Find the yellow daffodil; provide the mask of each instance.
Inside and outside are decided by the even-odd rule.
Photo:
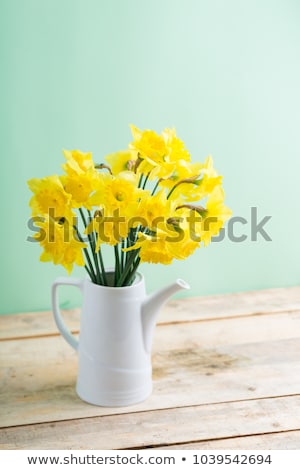
[[[148,174],[150,179],[161,178],[168,178],[174,171],[176,164],[179,160],[190,161],[190,156],[184,144],[176,135],[175,129],[166,129],[159,135],[153,131],[149,130],[142,131],[134,126],[131,126],[134,141],[130,144],[130,148],[134,149],[138,153],[139,163],[137,170],[139,173]]]
[[[180,260],[186,259],[188,257],[200,246],[200,242],[194,241],[196,240],[191,239],[189,231],[185,232],[182,232],[182,237],[179,237],[177,241],[175,238],[173,243],[171,240],[168,244],[168,250],[169,252],[175,259]]]
[[[61,166],[67,174],[71,175],[76,174],[80,174],[84,173],[89,170],[94,168],[94,163],[92,157],[92,153],[88,152],[88,153],[81,152],[80,150],[64,150],[63,152],[66,159],[66,163]]]
[[[168,189],[169,193],[175,186],[175,188],[172,195],[172,199],[179,197],[183,193],[185,193],[182,186],[181,188],[179,184],[182,181],[188,180],[186,184],[190,185],[193,181],[199,177],[201,171],[202,165],[201,163],[193,163],[180,159],[174,164],[172,174],[166,178],[162,178],[159,183],[160,186]]]
[[[195,200],[199,200],[205,197],[213,192],[216,187],[221,185],[222,181],[222,176],[218,175],[213,165],[213,160],[211,156],[208,156],[205,161],[200,170],[200,174],[201,176],[199,180],[196,180],[194,188],[195,190],[194,194],[190,194],[190,199],[191,201]]]
[[[105,185],[103,197],[104,197],[104,203],[108,210],[108,211],[112,211],[117,208],[121,210],[128,208],[133,204],[137,204],[138,197],[141,190],[137,188],[137,177],[133,173],[127,172],[122,172],[116,177],[111,178],[109,182]]]
[[[123,250],[126,252],[128,251],[139,250],[139,255],[141,262],[168,264],[172,262],[173,258],[172,254],[168,250],[168,245],[166,242],[165,237],[160,237],[148,235],[141,232],[140,231],[137,242],[131,247]]]
[[[167,199],[164,191],[160,190],[158,193],[152,196],[148,192],[144,195],[146,196],[140,200],[137,211],[137,215],[141,220],[141,224],[145,227],[147,227],[152,230],[156,230],[162,223],[165,224],[168,218],[172,212],[172,205],[175,207],[174,203]]]
[[[168,220],[169,226],[173,225],[173,230],[177,231],[177,236],[170,240],[169,249],[170,253],[178,260],[187,258],[189,256],[200,246],[200,239],[198,235],[196,235],[197,221],[199,229],[201,218],[195,220],[191,215],[191,208],[180,207],[175,210],[175,215]]]
[[[66,175],[59,177],[65,189],[72,197],[72,207],[77,208],[84,207],[91,210],[93,204],[90,198],[94,191],[98,189],[99,183],[99,174],[95,167],[91,153],[84,153],[78,150],[64,150],[64,154],[67,161],[62,166],[66,173]]]
[[[182,162],[178,172],[173,175],[177,178],[173,187],[170,183],[175,179],[171,177],[170,180],[162,181],[160,184],[170,188],[171,196],[170,194],[171,199],[178,198],[190,201],[199,201],[211,193],[215,187],[220,186],[222,182],[222,176],[218,175],[213,166],[213,161],[211,156],[208,156],[203,164],[196,163],[196,164],[187,165]]]
[[[105,173],[99,174],[98,187],[91,199],[91,203],[96,206],[104,207],[110,212],[111,212],[118,208],[125,208],[129,206],[133,203],[137,203],[141,191],[138,187],[138,176],[132,172],[128,171],[124,171],[115,176]]]
[[[72,207],[77,208],[84,207],[91,211],[93,203],[91,197],[95,190],[98,189],[100,175],[96,172],[92,170],[89,170],[83,173],[75,173],[71,175],[67,174],[60,177],[60,181],[61,181],[66,192],[72,196],[71,203]]]
[[[139,255],[142,262],[169,264],[175,259],[181,260],[191,255],[200,244],[199,240],[196,241],[190,237],[187,221],[183,218],[181,218],[186,229],[186,230],[180,227],[182,221],[178,222],[174,217],[174,220],[169,219],[162,228],[157,228],[156,231],[149,234],[141,232],[139,234],[138,239],[134,245],[124,250],[125,252],[129,251],[140,250]]]
[[[140,131],[136,126],[130,125],[134,140],[128,147],[136,152],[137,152],[138,158],[136,165],[136,170],[138,174],[146,174],[151,179],[159,178],[169,176],[172,172],[174,165],[169,166],[168,157],[168,151],[166,143],[166,140],[163,135],[159,135],[155,132],[151,130]]]
[[[175,129],[165,129],[162,133],[165,142],[166,148],[166,153],[169,162],[176,162],[180,160],[190,161],[190,155],[188,151],[185,147],[184,142],[179,139],[176,135]]]
[[[28,181],[28,185],[33,194],[33,195],[30,201],[30,206],[32,210],[32,215],[49,214],[53,217],[59,218],[64,217],[68,218],[68,217],[72,216],[71,201],[71,195],[66,192],[61,181],[57,175],[53,175],[40,179],[34,178]]]
[[[75,230],[72,224],[72,220],[64,219],[60,221],[55,220],[47,215],[45,215],[36,224],[40,227],[40,231],[34,235],[43,249],[40,259],[41,261],[46,262],[51,261],[55,264],[62,264],[68,272],[70,274],[73,268],[74,263],[80,266],[84,266],[85,262],[83,256],[82,249],[86,247],[86,245],[77,239]]]
[[[205,247],[210,243],[213,236],[216,236],[224,225],[225,221],[229,219],[232,215],[232,211],[228,207],[224,205],[224,190],[220,186],[216,187],[208,198],[206,206],[206,210],[203,215],[203,220],[202,220],[200,237]]]
[[[167,150],[164,138],[155,132],[151,130],[146,130],[142,131],[135,126],[131,125],[131,129],[134,141],[130,144],[130,148],[136,151],[142,159],[147,159],[150,163],[154,165],[162,162],[167,153]]]
[[[135,171],[135,166],[137,159],[137,152],[128,149],[128,150],[121,151],[110,154],[105,157],[105,159],[108,163],[111,169],[113,175],[117,175],[124,171]]]
[[[98,234],[97,243],[97,252],[101,243],[107,243],[113,245],[117,244],[123,239],[127,237],[130,228],[134,222],[134,218],[137,214],[138,205],[144,191],[137,187],[138,176],[131,172],[127,171],[121,172],[118,176],[106,175],[102,181],[101,187],[91,199],[93,203],[97,203],[96,217],[90,223],[87,229],[87,233],[94,231]]]
[[[130,220],[123,214],[117,208],[114,212],[109,212],[105,209],[96,211],[93,219],[88,225],[86,229],[86,234],[96,233],[96,243],[95,252],[98,252],[101,244],[104,243],[111,245],[116,245],[122,241],[122,239],[126,239],[128,235],[130,226]]]

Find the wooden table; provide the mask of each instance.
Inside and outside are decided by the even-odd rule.
[[[0,359],[1,371],[0,412],[0,449],[142,449],[146,448],[173,449],[300,449],[300,287],[285,288],[170,301],[161,312],[160,321],[155,333],[153,360],[154,391],[151,397],[141,404],[122,408],[101,408],[84,403],[76,396],[75,385],[77,370],[77,355],[57,332],[52,316],[49,312],[0,316]],[[79,331],[79,311],[73,310],[65,313],[66,321],[74,333]]]

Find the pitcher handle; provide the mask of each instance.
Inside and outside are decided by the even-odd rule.
[[[59,331],[64,338],[76,351],[78,350],[79,342],[69,330],[65,324],[60,311],[58,299],[58,294],[57,290],[59,286],[64,285],[74,286],[79,288],[81,291],[83,288],[83,280],[77,279],[73,279],[62,277],[55,280],[52,286],[52,309],[55,321]]]

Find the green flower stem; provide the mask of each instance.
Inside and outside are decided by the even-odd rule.
[[[150,172],[149,172],[146,177],[143,184],[142,189],[145,189],[146,185],[150,175]]]
[[[192,184],[199,185],[200,183],[199,179],[197,182],[198,175],[194,176],[196,177],[191,177],[181,180],[174,185],[170,191],[167,196],[167,199],[169,199],[175,189],[180,185],[184,183],[187,184]]]
[[[96,271],[96,284],[103,285],[103,283],[100,271],[97,255],[95,251],[96,247],[96,243],[95,242],[94,237],[92,234],[88,234],[88,237],[90,249],[92,253],[95,265]],[[82,208],[78,208],[85,228],[87,228],[87,222],[84,214]]]
[[[141,188],[142,184],[143,176],[143,172],[140,176],[140,178],[138,184],[138,188]]]
[[[98,284],[103,285],[103,279],[100,270],[100,268],[97,254],[95,250],[96,250],[96,244],[97,243],[93,242],[93,249],[92,247],[94,259],[95,260],[96,270],[97,274]]]
[[[135,262],[135,258],[138,253],[139,253],[139,248],[138,250],[134,250],[131,252],[130,252],[126,262],[125,268],[120,276],[116,285],[116,286],[120,287],[124,285],[124,282],[129,273],[132,268],[132,264]]]
[[[102,265],[101,268],[101,272],[100,269],[98,257],[96,251],[96,237],[94,232],[92,232],[92,233],[88,235],[92,247],[93,255],[95,263],[97,274],[98,280],[98,284],[103,285],[104,285],[104,279]],[[91,222],[92,218],[92,215],[90,210],[88,210],[89,219]]]
[[[120,270],[120,265],[119,248],[117,243],[115,246],[114,244],[115,262],[115,287],[117,284],[120,276],[121,268]]]
[[[125,239],[122,239],[121,244],[121,270],[123,271],[125,263],[125,257],[126,253],[122,250],[125,248]]]
[[[92,232],[89,238],[92,250],[96,268],[98,284],[103,285],[103,276],[101,275],[99,263],[98,258],[96,251],[96,243],[95,236],[94,232]]]
[[[167,199],[169,199],[175,189],[176,189],[177,185],[178,184],[175,184],[170,191],[167,196]]]
[[[85,229],[87,226],[87,224],[84,213],[82,209],[83,208],[79,208],[79,211],[83,222]]]
[[[123,284],[125,286],[132,285],[132,283],[134,279],[137,269],[140,263],[140,259],[139,255],[133,263],[132,262],[131,268],[132,268],[125,280]]]
[[[97,242],[96,235],[93,231],[92,233],[94,248],[92,249],[94,249],[96,261],[98,268],[99,268],[98,260],[99,260],[100,266],[101,272],[102,280],[101,284],[107,286],[108,284],[105,268],[102,254],[101,250],[101,246],[99,246],[98,253],[96,253],[96,246]],[[88,210],[89,218],[91,221],[92,219],[92,215],[90,210]],[[98,255],[98,259],[97,257]]]
[[[85,266],[84,266],[91,279],[93,278],[93,276],[90,270],[87,266],[86,264]]]
[[[151,196],[153,196],[154,195],[159,184],[160,180],[158,180],[154,187],[153,192],[152,190]]]
[[[98,256],[101,268],[103,280],[104,281],[104,285],[107,286],[108,284],[105,268],[103,260],[103,258],[101,250],[101,246],[100,245],[98,252]]]
[[[127,251],[123,254],[125,255],[124,260],[124,264],[122,270],[123,272],[127,264],[128,260],[128,259],[130,252],[127,252]],[[128,236],[125,241],[124,244],[126,249],[127,248],[130,246],[129,236]]]
[[[126,239],[126,248],[129,248],[134,243],[131,243],[131,235],[133,230],[131,227],[128,235]],[[125,262],[124,269],[127,265],[129,256],[131,252],[125,252]]]
[[[87,248],[84,248],[84,253],[86,257],[87,261],[88,262],[91,273],[92,274],[91,279],[93,283],[97,283],[97,279],[92,262],[91,261],[88,250]]]
[[[87,248],[83,248],[84,254],[86,258],[89,268],[85,265],[85,267],[93,283],[97,283],[97,280],[93,265],[90,258],[89,253]],[[83,242],[83,238],[81,236],[77,227],[78,226],[74,226],[75,229],[79,240],[82,242]]]

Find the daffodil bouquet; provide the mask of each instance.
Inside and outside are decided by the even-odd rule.
[[[184,143],[177,137],[174,129],[165,129],[160,135],[150,129],[142,131],[131,125],[133,139],[127,149],[105,156],[105,163],[94,163],[91,153],[85,153],[78,150],[64,150],[66,161],[62,166],[64,174],[31,179],[28,183],[33,195],[29,203],[38,230],[34,236],[43,249],[40,260],[63,265],[71,273],[74,263],[85,268],[92,282],[99,285],[126,286],[132,284],[139,264],[143,262],[170,264],[173,259],[181,260],[186,258],[202,245],[207,246],[213,237],[217,235],[232,212],[224,204],[224,192],[222,188],[222,177],[216,173],[210,156],[202,163],[192,163]],[[102,250],[103,244],[112,245],[114,253],[113,277],[106,269]]]

